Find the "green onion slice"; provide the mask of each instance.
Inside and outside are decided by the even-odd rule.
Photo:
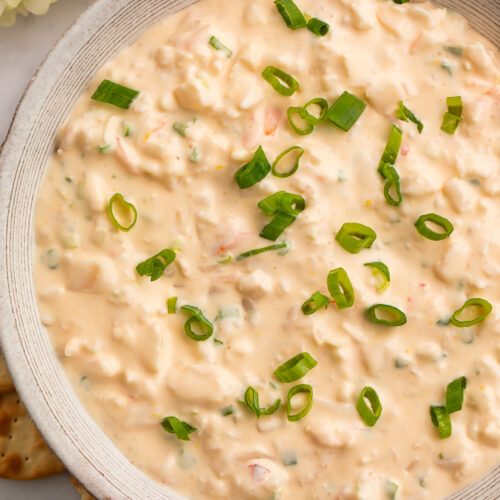
[[[259,394],[253,387],[249,386],[245,393],[244,401],[240,401],[241,404],[246,407],[255,414],[258,418],[263,415],[270,415],[276,412],[279,408],[281,404],[281,400],[277,399],[273,405],[267,408],[261,408],[259,405]]]
[[[384,171],[386,163],[391,166],[395,164],[401,146],[402,140],[402,131],[400,128],[393,124],[391,128],[390,135],[378,167],[378,172],[386,179]]]
[[[447,97],[447,102],[448,112],[444,113],[443,122],[440,129],[450,134],[454,134],[459,124],[462,119],[462,113],[463,107],[462,100],[461,96]]]
[[[282,96],[292,96],[299,87],[299,83],[294,77],[280,69],[276,67],[272,66],[267,66],[262,73],[262,77]]]
[[[172,129],[178,134],[182,137],[186,138],[186,131],[188,127],[188,125],[180,122],[176,122],[172,125]]]
[[[185,422],[180,420],[174,416],[169,416],[162,419],[161,425],[166,432],[176,435],[179,440],[190,441],[189,435],[198,429]]]
[[[128,109],[133,101],[138,96],[140,92],[105,79],[101,83],[91,97],[93,100],[113,105],[122,109]]]
[[[403,4],[407,3],[411,0],[393,0],[394,3],[402,5],[400,4]]]
[[[278,367],[274,372],[279,381],[283,383],[288,383],[293,382],[301,378],[313,368],[317,365],[317,361],[307,352],[303,352],[293,357]]]
[[[197,341],[202,341],[206,340],[211,337],[214,331],[213,324],[205,317],[203,313],[198,307],[189,305],[185,305],[180,308],[190,314],[189,318],[187,320],[184,325],[184,329],[187,336],[191,339]],[[195,332],[192,327],[192,324],[197,324],[201,333]]]
[[[371,427],[375,425],[381,415],[382,407],[379,397],[375,390],[369,386],[365,386],[359,395],[356,406],[358,413],[367,426]],[[366,401],[367,399],[370,404],[369,407]]]
[[[355,254],[359,253],[362,249],[371,247],[376,239],[377,236],[374,230],[369,227],[359,223],[344,223],[336,235],[336,239],[343,248],[349,252]]]
[[[288,177],[294,174],[298,169],[300,160],[304,152],[303,148],[297,145],[291,147],[280,153],[273,163],[271,168],[271,172],[274,176],[282,178]],[[277,169],[278,164],[285,156],[291,152],[298,150],[298,154],[294,164],[291,169],[285,172],[279,172]]]
[[[329,303],[329,298],[318,291],[314,292],[311,297],[302,304],[302,311],[304,315],[309,315],[314,313],[323,307],[327,310]]]
[[[330,28],[329,24],[319,19],[315,18],[312,18],[308,21],[307,25],[307,29],[313,33],[317,36],[321,36],[322,37],[328,34]]]
[[[235,179],[240,189],[246,189],[256,184],[266,177],[271,170],[271,166],[261,146],[259,146],[251,161],[240,168],[235,174]]]
[[[387,181],[384,187],[384,196],[388,204],[392,206],[400,206],[402,202],[403,198],[401,190],[400,179],[399,175],[396,170],[393,166],[388,164],[384,164],[380,171],[382,175]]]
[[[406,122],[410,121],[416,124],[419,133],[422,133],[424,126],[422,122],[415,116],[413,112],[406,107],[403,103],[403,101],[399,101],[399,108],[397,114],[397,118],[401,120]]]
[[[467,386],[467,380],[465,376],[461,376],[448,384],[446,391],[446,410],[448,414],[450,414],[461,410],[463,405],[464,395],[464,391]]]
[[[152,257],[138,264],[136,268],[137,273],[141,276],[147,276],[151,278],[151,281],[155,281],[159,279],[163,274],[165,270],[175,259],[176,255],[174,251],[169,249],[165,249]]]
[[[330,271],[327,277],[327,286],[330,294],[334,300],[336,305],[340,309],[344,309],[350,307],[354,304],[354,293],[352,285],[346,272],[343,268],[338,268]]]
[[[271,222],[264,227],[260,234],[261,237],[275,241],[288,226],[295,221],[296,217],[305,209],[305,201],[303,197],[297,194],[289,193],[284,191],[280,191],[262,200],[258,203],[258,207],[268,216],[274,216]]]
[[[290,389],[287,396],[287,417],[289,421],[295,422],[300,420],[306,416],[312,408],[313,400],[313,389],[310,385],[306,384],[300,384]],[[308,396],[306,404],[304,408],[299,412],[295,414],[292,414],[292,409],[291,398],[298,393],[306,393]]]
[[[168,314],[175,314],[176,312],[176,307],[178,298],[176,297],[171,297],[167,299],[167,310]]]
[[[389,268],[382,262],[379,261],[375,262],[368,262],[363,265],[372,268],[372,272],[375,277],[381,281],[378,287],[378,291],[381,292],[385,291],[389,287],[391,279],[390,274]]]
[[[222,52],[229,58],[232,56],[233,52],[226,46],[217,38],[215,36],[211,36],[209,40],[209,44],[215,49]]]
[[[374,323],[379,324],[390,326],[401,326],[407,323],[407,319],[405,313],[397,308],[393,306],[384,304],[376,304],[366,309],[365,314],[368,319]]]
[[[296,133],[303,136],[308,135],[312,133],[314,129],[314,125],[308,118],[312,116],[302,107],[290,107],[287,111],[288,120],[291,127]],[[295,115],[297,115],[303,120],[305,125],[302,129],[295,123],[294,118]]]
[[[430,407],[430,414],[433,425],[439,429],[440,439],[444,439],[450,437],[452,433],[452,429],[450,416],[446,410],[446,407],[442,406],[434,406],[434,405]]]
[[[111,221],[114,226],[120,230],[126,232],[130,231],[133,228],[137,221],[137,216],[138,216],[136,208],[133,204],[126,201],[121,193],[115,193],[111,198],[108,205],[108,213]],[[128,217],[132,219],[129,225],[125,226],[120,223],[117,218],[118,212],[120,212],[120,218],[126,217],[128,211]]]
[[[454,227],[451,222],[447,219],[434,213],[431,213],[420,216],[415,223],[416,228],[419,233],[426,238],[435,241],[440,241],[445,239],[449,237],[454,231]],[[426,222],[431,222],[440,226],[443,230],[443,232],[436,232],[431,229],[427,226]]]
[[[316,125],[323,121],[327,114],[328,110],[328,103],[325,99],[317,97],[311,100],[304,105],[303,109],[305,112],[303,119],[312,125]],[[312,114],[307,110],[312,106],[319,106],[320,109],[318,117]]]
[[[227,406],[220,409],[220,414],[225,417],[226,416],[228,416],[234,414],[234,410],[233,406]]]
[[[330,122],[347,132],[354,125],[366,108],[366,104],[361,100],[349,92],[345,91],[335,102],[327,112],[326,117]]]
[[[241,254],[236,257],[236,260],[239,261],[252,256],[258,255],[265,252],[282,249],[288,247],[290,243],[286,242],[276,244],[248,251]]]
[[[457,327],[467,327],[475,325],[483,321],[489,315],[492,310],[492,306],[491,303],[484,299],[480,298],[471,298],[466,301],[458,310],[454,312],[450,319],[450,323]],[[459,320],[458,318],[463,312],[470,308],[471,308],[479,314],[475,318],[467,320]]]
[[[444,46],[445,50],[446,50],[450,53],[458,57],[462,57],[463,55],[463,48],[455,46]]]
[[[283,18],[286,24],[290,29],[295,30],[306,27],[308,23],[306,19],[300,10],[292,0],[275,0],[275,4],[280,14]]]

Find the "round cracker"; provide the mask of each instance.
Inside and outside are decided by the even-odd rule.
[[[30,480],[49,476],[64,470],[62,463],[53,454],[39,433],[15,391],[11,391],[0,395],[0,477],[8,479],[23,480]]]
[[[0,352],[0,393],[2,393],[14,390],[14,385],[12,380],[7,369],[4,359]]]
[[[93,496],[88,493],[83,487],[75,478],[71,477],[70,479],[72,483],[81,495],[81,500],[97,500]]]

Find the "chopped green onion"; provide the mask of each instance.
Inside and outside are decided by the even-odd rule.
[[[411,0],[393,0],[394,3],[399,4],[404,4],[409,2]]]
[[[274,216],[271,222],[263,228],[260,234],[261,237],[275,241],[288,226],[295,221],[296,217],[305,209],[305,201],[303,197],[297,194],[289,193],[284,191],[280,191],[262,200],[258,203],[258,207],[268,216]]]
[[[161,423],[161,425],[166,432],[176,435],[179,440],[190,441],[189,435],[198,429],[185,422],[180,420],[174,416],[170,416],[164,418]]]
[[[271,166],[261,146],[259,146],[251,161],[240,168],[234,175],[236,181],[240,189],[246,189],[256,184],[266,177],[271,170]]]
[[[271,168],[271,172],[274,176],[282,178],[292,176],[298,169],[300,160],[305,150],[301,147],[296,145],[291,147],[280,153],[273,163]],[[294,164],[291,169],[285,172],[279,172],[277,169],[278,164],[282,159],[284,157],[289,153],[296,150],[300,151],[299,152],[296,159]]]
[[[108,213],[111,221],[114,226],[120,230],[126,232],[130,231],[133,228],[137,221],[137,212],[136,208],[133,204],[126,201],[121,193],[115,193],[111,198],[109,202],[108,209]],[[125,216],[125,211],[132,215],[130,224],[126,226],[122,225],[117,219],[115,214],[115,210],[119,210],[121,218]]]
[[[444,439],[450,437],[452,433],[451,419],[449,415],[444,406],[434,406],[434,405],[430,407],[430,414],[432,422],[434,426],[439,428],[440,439]]]
[[[401,326],[407,323],[407,319],[405,313],[393,306],[388,305],[384,304],[376,304],[366,309],[365,314],[368,319],[374,323],[379,324],[390,326]],[[377,316],[377,313],[382,313],[382,316]]]
[[[466,301],[458,310],[454,312],[450,319],[450,323],[457,327],[467,327],[475,325],[483,321],[489,315],[492,310],[492,305],[487,300],[480,298],[471,298]],[[476,318],[462,321],[457,318],[468,308],[472,308],[479,309],[480,314],[475,317]]]
[[[196,163],[199,161],[200,157],[200,153],[198,149],[196,148],[194,148],[190,156],[190,160],[192,163]]]
[[[296,133],[303,136],[308,135],[312,133],[314,129],[314,125],[309,121],[308,122],[308,117],[312,116],[302,107],[290,107],[287,111],[288,120],[291,127]],[[294,115],[298,115],[305,123],[304,128],[300,128],[294,121]]]
[[[232,260],[232,256],[228,254],[224,254],[226,255],[222,255],[220,259],[218,261],[219,264],[226,264],[231,262]]]
[[[463,48],[454,46],[445,46],[444,48],[450,53],[458,57],[462,57],[463,55]]]
[[[57,251],[55,248],[52,248],[42,255],[42,260],[44,261],[48,268],[53,270],[58,268],[59,264],[59,259]]]
[[[299,83],[294,77],[280,69],[276,67],[272,66],[267,66],[262,73],[262,77],[282,96],[292,96],[299,87]],[[283,85],[282,81],[287,85]]]
[[[259,254],[270,251],[282,249],[287,247],[289,243],[283,242],[285,243],[276,244],[268,246],[261,248],[251,250],[243,253],[237,256],[236,259],[238,261],[242,260],[251,256],[259,255]]]
[[[99,145],[98,148],[99,153],[104,154],[108,154],[112,151],[112,147],[111,144],[106,144],[104,145]]]
[[[344,223],[336,235],[336,239],[343,248],[349,252],[355,254],[359,253],[362,249],[371,247],[376,239],[377,236],[375,232],[369,227],[359,223]]]
[[[282,459],[283,465],[287,467],[296,465],[298,464],[298,460],[296,452],[291,450],[289,451],[285,451],[282,456]]]
[[[361,100],[349,92],[345,91],[335,102],[330,108],[325,117],[331,122],[346,132],[354,125],[366,108],[366,104]]]
[[[364,264],[364,266],[371,267],[373,275],[377,277],[377,278],[381,278],[381,282],[378,288],[379,292],[384,292],[389,286],[391,280],[389,268],[383,263],[378,261],[376,262],[369,262]]]
[[[448,97],[446,101],[447,103],[448,108],[448,112],[456,116],[461,117],[462,115],[463,105],[461,96],[455,96],[453,97]]]
[[[388,204],[392,206],[400,206],[402,202],[403,198],[401,190],[400,179],[399,175],[396,170],[393,166],[388,164],[384,164],[380,171],[382,175],[387,181],[384,187],[384,196]],[[394,192],[395,196],[392,196]]]
[[[305,110],[304,120],[312,125],[316,125],[323,121],[327,114],[328,110],[328,103],[325,99],[321,98],[315,98],[306,103],[303,107],[304,112]],[[317,117],[309,112],[308,109],[312,106],[319,106],[320,109],[319,114]]]
[[[132,128],[130,124],[126,122],[122,122],[124,137],[128,137],[130,136],[132,132]]]
[[[446,411],[450,414],[461,410],[463,405],[464,395],[464,391],[467,386],[467,380],[465,376],[461,376],[448,384],[446,391]]]
[[[140,92],[105,79],[101,83],[91,97],[91,99],[101,102],[110,104],[123,109],[128,109],[133,101],[138,96]]]
[[[202,341],[206,340],[211,337],[214,331],[214,328],[211,322],[205,317],[203,313],[198,307],[189,305],[185,305],[180,308],[190,314],[189,318],[187,320],[184,325],[184,329],[187,336],[191,339],[197,341]],[[197,333],[191,328],[193,323],[198,325],[202,333]]]
[[[209,44],[215,49],[222,52],[229,58],[232,56],[233,52],[226,46],[217,38],[215,36],[211,36],[209,40]]]
[[[451,97],[448,97],[447,100],[448,111],[444,114],[443,121],[441,128],[444,131],[450,134],[454,134],[459,124],[462,119],[462,108],[463,110],[462,100],[460,96],[455,96]]]
[[[330,271],[327,277],[327,286],[330,294],[334,300],[336,305],[340,309],[344,309],[350,307],[354,304],[354,293],[352,285],[346,272],[343,268],[338,268]]]
[[[259,394],[253,387],[249,386],[245,392],[244,401],[240,401],[241,404],[246,407],[255,414],[258,418],[262,415],[270,415],[276,412],[279,408],[281,404],[281,400],[277,399],[273,405],[267,408],[261,408],[259,405]]]
[[[278,367],[274,372],[279,381],[283,383],[288,383],[293,382],[301,378],[313,368],[317,365],[317,361],[307,352],[303,352],[293,357]]]
[[[171,297],[167,299],[167,310],[168,314],[175,314],[176,312],[176,307],[178,298],[176,297]]]
[[[307,29],[317,36],[321,36],[322,37],[328,34],[330,28],[329,24],[319,19],[315,18],[311,18],[308,22],[307,25]]]
[[[214,338],[213,340],[215,341],[213,342],[221,345],[224,345],[224,342],[218,339]]]
[[[300,384],[290,389],[287,396],[287,417],[289,421],[295,422],[300,420],[306,416],[309,412],[312,406],[313,402],[313,390],[311,386],[307,384]],[[295,414],[292,414],[292,407],[291,400],[293,396],[298,393],[305,393],[308,395],[307,402],[304,408],[299,412]]]
[[[440,241],[445,239],[449,237],[454,231],[454,227],[451,222],[447,219],[434,213],[431,213],[420,216],[415,223],[415,226],[420,234],[426,238],[435,241]],[[443,230],[443,232],[436,232],[430,229],[426,224],[427,222],[431,222],[440,226]]]
[[[390,500],[396,500],[397,490],[398,492],[399,486],[399,485],[388,479],[386,479],[385,484],[385,491],[389,499]]]
[[[283,18],[286,24],[290,29],[295,30],[306,27],[308,23],[306,19],[300,10],[292,0],[275,0],[275,4],[280,14]]]
[[[186,137],[186,131],[188,127],[188,125],[180,122],[175,122],[172,126],[173,130],[181,136],[184,137]]]
[[[220,412],[222,416],[228,416],[234,414],[234,410],[233,406],[229,406],[221,408]]]
[[[314,313],[323,307],[327,310],[329,303],[329,298],[318,291],[313,293],[311,297],[303,303],[302,307],[302,311],[304,315],[309,315]]]
[[[155,281],[159,279],[163,274],[166,268],[175,260],[176,254],[173,250],[168,249],[164,249],[152,257],[138,264],[136,268],[137,273],[141,276],[147,276],[151,278],[151,281]]]
[[[391,128],[390,135],[378,167],[378,172],[386,179],[384,170],[386,164],[390,165],[394,165],[398,156],[402,141],[402,131],[400,128],[393,124]]]
[[[381,415],[382,407],[379,397],[375,390],[369,386],[365,386],[359,395],[356,406],[358,413],[367,426],[371,427],[375,425]],[[365,399],[370,403],[369,407]]]
[[[403,101],[399,101],[399,108],[397,114],[397,118],[401,120],[406,122],[410,121],[417,125],[418,133],[422,133],[424,126],[422,122],[415,116],[413,112],[406,107],[403,103]]]

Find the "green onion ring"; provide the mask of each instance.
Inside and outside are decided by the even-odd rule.
[[[299,83],[294,77],[280,69],[276,67],[272,66],[268,66],[262,71],[262,76],[273,88],[276,91],[281,95],[287,97],[292,96],[299,87]],[[285,83],[286,86],[281,83],[281,81]]]
[[[365,310],[365,314],[368,319],[374,323],[389,326],[401,326],[407,323],[407,319],[405,313],[397,308],[393,306],[384,304],[375,304]],[[389,314],[394,318],[393,320],[380,318],[376,315],[378,311],[382,311]]]
[[[394,167],[388,164],[384,164],[382,169],[383,175],[387,180],[386,184],[384,186],[384,196],[388,204],[392,206],[400,206],[403,200],[400,183],[400,179],[399,175]],[[394,189],[397,197],[393,198],[390,190]]]
[[[313,389],[310,385],[306,384],[300,384],[290,389],[287,396],[287,419],[290,421],[295,422],[300,420],[306,416],[312,408],[313,400]],[[303,393],[303,392],[308,394],[308,399],[305,407],[298,413],[292,415],[292,408],[291,401],[292,397],[298,393]]]
[[[450,319],[450,323],[457,327],[467,327],[475,325],[483,321],[490,313],[492,311],[492,307],[491,303],[484,299],[480,298],[471,298],[466,301],[459,309],[454,312]],[[473,307],[475,306],[481,308],[484,312],[475,318],[471,320],[462,321],[457,318],[463,311],[469,307]]]
[[[452,429],[450,416],[446,410],[445,406],[434,406],[434,405],[430,407],[430,412],[431,420],[434,426],[438,427],[439,431],[440,439],[444,439],[450,437],[452,433]]]
[[[206,340],[211,337],[214,331],[214,328],[211,322],[205,317],[203,313],[198,307],[189,305],[181,306],[181,310],[188,312],[190,316],[187,320],[184,325],[184,329],[187,336],[191,339],[197,341],[202,341]],[[204,328],[205,333],[198,334],[193,331],[191,325],[193,323],[198,323],[201,327],[203,331]]]
[[[300,10],[292,0],[275,0],[275,4],[280,14],[283,18],[286,24],[290,29],[295,30],[306,27],[308,23],[306,19]]]
[[[259,396],[258,392],[250,385],[245,392],[244,400],[239,403],[246,407],[251,411],[259,418],[263,415],[270,415],[276,412],[279,408],[281,404],[281,400],[277,399],[273,405],[267,408],[261,408],[259,404]]]
[[[136,208],[133,204],[126,201],[121,193],[115,193],[111,198],[109,202],[108,209],[108,213],[111,221],[114,226],[120,230],[124,232],[128,232],[133,228],[137,221],[138,214]],[[129,226],[125,226],[121,225],[114,214],[114,208],[115,204],[121,204],[122,208],[129,209],[133,215],[133,219]]]
[[[368,427],[373,427],[381,416],[382,406],[377,393],[371,386],[365,386],[359,396],[356,404],[356,408],[361,418]],[[371,408],[367,404],[365,398],[370,402]]]
[[[356,254],[365,248],[370,248],[373,244],[377,236],[374,230],[369,227],[359,223],[344,223],[336,235],[336,239],[341,246],[350,253]]]
[[[320,123],[325,118],[328,111],[328,102],[323,98],[318,97],[311,100],[305,104],[302,109],[305,111],[304,117],[301,116],[304,120],[314,126]],[[317,104],[320,108],[320,112],[318,117],[314,116],[313,114],[309,113],[308,108]]]
[[[329,24],[319,19],[315,18],[311,18],[308,23],[306,28],[317,36],[324,36],[328,33],[330,28]]]
[[[454,227],[452,223],[447,219],[434,213],[431,213],[420,216],[415,223],[417,230],[422,236],[433,241],[440,241],[445,239],[449,237],[454,231]],[[441,227],[444,231],[443,233],[439,233],[434,231],[427,227],[426,223],[430,221],[434,223]]]
[[[364,266],[371,267],[374,276],[378,276],[382,278],[382,283],[378,288],[379,292],[383,292],[389,287],[391,279],[389,268],[383,263],[378,261],[376,262],[369,262],[364,264]]]
[[[354,304],[354,293],[352,285],[346,272],[343,268],[337,268],[330,271],[327,277],[327,286],[330,294],[335,302],[338,309],[344,309],[350,307]]]
[[[318,291],[315,291],[309,299],[304,302],[301,309],[304,315],[309,315],[314,313],[323,307],[327,310],[329,303],[329,298]]]
[[[282,178],[288,177],[294,174],[298,169],[300,160],[305,150],[300,146],[296,145],[291,147],[280,153],[273,163],[271,168],[271,172],[274,176]],[[298,150],[299,152],[294,165],[289,171],[285,172],[279,172],[276,170],[277,166],[281,159],[289,153],[294,150]]]
[[[312,116],[302,107],[290,107],[287,111],[288,120],[291,127],[296,133],[303,136],[311,134],[314,130],[314,126],[309,120],[308,122],[308,117]],[[305,127],[301,129],[295,123],[293,119],[294,115],[298,115],[301,119],[305,121],[306,125]]]
[[[303,377],[308,372],[317,365],[317,361],[307,352],[303,352],[293,357],[278,367],[274,372],[279,381],[283,383],[288,383],[293,382]]]

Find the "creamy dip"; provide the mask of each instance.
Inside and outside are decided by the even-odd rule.
[[[191,498],[278,499],[441,499],[485,474],[498,463],[500,444],[500,221],[499,53],[459,16],[426,3],[397,4],[388,0],[298,0],[300,10],[331,25],[329,33],[321,38],[307,29],[289,30],[272,0],[203,0],[158,24],[98,72],[60,132],[56,150],[39,196],[36,217],[36,288],[41,316],[67,374],[88,411],[127,457],[150,476]],[[298,135],[290,126],[286,111],[321,96],[331,106],[345,90],[368,105],[348,132],[324,120],[308,135]],[[234,173],[251,160],[260,145],[271,164],[280,153],[296,144],[304,149],[297,172],[287,177],[267,176],[247,189],[239,189]],[[305,207],[274,242],[258,236],[272,219],[256,204],[280,190],[303,196]],[[402,145],[393,166],[400,178],[403,201],[398,207],[389,205],[384,196],[384,178],[376,171],[394,123],[402,130]],[[451,436],[442,440],[430,417],[430,405],[444,405],[447,385],[462,376],[467,377],[463,408],[451,415]],[[373,245],[353,255],[335,239],[345,222],[362,223],[378,235]],[[128,110],[90,99],[104,78],[140,92]],[[487,319],[464,329],[449,322],[450,318],[468,299],[480,297],[493,305]],[[341,309],[327,290],[328,272],[343,267],[353,287],[354,305]],[[312,408],[302,419],[289,421],[286,410],[287,393],[299,383],[313,387]],[[433,212],[447,219],[455,228],[448,238],[434,241],[417,232],[416,219]],[[299,353],[308,353],[318,364],[294,382],[281,383],[273,372]],[[110,198],[118,193],[137,210],[137,223],[127,232],[116,227],[108,213]],[[213,327],[213,335],[203,341],[192,340],[183,329],[191,314],[181,309],[184,304],[198,307]],[[382,302],[405,313],[407,323],[396,327],[375,324],[366,317],[365,309]],[[261,75],[266,66],[275,66],[296,79],[300,88],[291,96],[281,96]],[[359,396],[365,386],[373,387],[383,407],[379,418],[370,428],[357,410]],[[165,249],[174,250],[175,258],[154,281],[135,267]],[[463,111],[454,135],[441,130],[448,97],[462,97]],[[258,416],[240,402],[249,386],[259,393],[262,409],[282,400],[274,414]],[[184,441],[162,428],[161,421],[171,415],[195,428]],[[306,316],[301,306],[317,291],[327,298],[328,306]],[[383,291],[380,278],[364,263],[382,261],[390,271],[390,285]],[[400,100],[424,125],[423,131],[396,116]],[[285,242],[286,246],[238,260],[243,252]],[[126,227],[133,212],[121,213],[119,196],[111,212]],[[294,395],[292,414],[304,409],[307,393]],[[291,169],[296,149],[277,166],[279,171]],[[177,297],[176,313],[167,314],[167,299]],[[466,310],[467,320],[482,312]]]

